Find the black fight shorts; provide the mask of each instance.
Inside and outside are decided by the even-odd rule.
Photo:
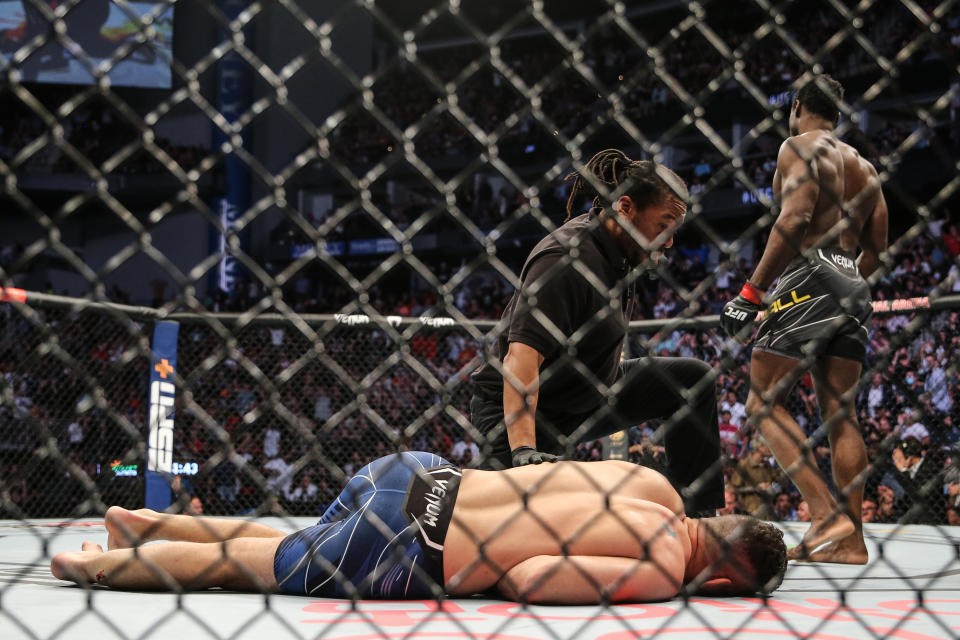
[[[817,249],[810,257],[798,256],[788,266],[771,296],[775,300],[767,309],[759,327],[754,349],[796,359],[809,357],[832,356],[864,362],[868,343],[868,323],[872,313],[872,303],[868,284],[859,274],[854,259],[838,248]]]

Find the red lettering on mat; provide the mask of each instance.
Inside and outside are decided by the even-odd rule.
[[[467,612],[462,607],[450,601],[438,602],[434,600],[412,601],[391,601],[387,600],[359,601],[355,610],[351,602],[342,600],[312,602],[301,610],[306,613],[323,615],[323,618],[301,620],[305,623],[355,623],[374,624],[378,626],[410,627],[427,621],[483,621],[487,618],[473,616],[469,617],[459,615]]]

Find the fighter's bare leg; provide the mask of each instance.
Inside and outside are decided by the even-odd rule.
[[[750,371],[751,387],[746,406],[748,416],[757,425],[778,462],[798,488],[811,509],[811,524],[799,545],[788,552],[788,560],[803,557],[821,545],[843,539],[856,531],[852,520],[840,510],[810,451],[803,452],[807,437],[783,405],[783,398],[792,387],[800,372],[798,360],[755,350],[752,356]]]
[[[284,537],[286,533],[258,522],[236,519],[224,519],[162,513],[147,509],[140,509],[132,511],[116,506],[108,508],[105,517],[105,524],[108,534],[108,550],[128,548],[154,540],[165,540],[206,543],[222,541],[235,538],[261,538]]]
[[[117,588],[169,590],[173,591],[205,589],[215,587],[247,591],[275,591],[277,586],[273,571],[274,556],[282,538],[238,538],[215,543],[168,542],[128,549],[120,549],[104,552],[100,546],[86,541],[79,552],[63,552],[56,555],[51,562],[51,571],[55,577],[83,584],[96,583]]]
[[[867,457],[865,445],[857,423],[853,395],[860,377],[861,365],[857,361],[833,357],[824,357],[819,359],[813,371],[816,394],[823,418],[828,426],[834,478],[841,500],[840,508],[851,518],[855,526],[855,533],[809,555],[809,561],[854,564],[865,564],[868,560],[868,553],[863,536],[861,514],[865,471],[867,467]],[[810,506],[813,518],[817,515]]]

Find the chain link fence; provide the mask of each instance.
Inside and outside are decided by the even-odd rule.
[[[152,323],[169,318],[180,322],[173,488],[179,511],[222,515],[319,515],[359,467],[400,449],[432,451],[468,467],[490,452],[469,418],[470,372],[484,361],[528,250],[562,223],[568,171],[580,171],[594,151],[613,146],[674,168],[691,189],[687,221],[668,264],[628,277],[639,290],[634,321],[626,349],[630,355],[685,355],[704,360],[716,371],[728,509],[778,520],[804,519],[798,493],[773,465],[748,464],[762,445],[745,416],[748,353],[722,338],[714,316],[754,267],[778,210],[770,187],[794,89],[816,72],[830,72],[848,88],[837,133],[877,167],[890,207],[892,244],[871,284],[876,304],[869,356],[856,404],[871,462],[866,492],[876,522],[958,523],[958,311],[951,311],[960,280],[957,222],[960,11],[956,1],[741,2],[733,12],[715,2],[488,3],[266,2],[0,1],[0,178],[1,286],[58,291],[96,303],[80,305],[54,294],[0,306],[0,478],[4,518],[77,517],[144,504]],[[802,377],[787,407],[810,438],[818,465],[830,478],[828,449],[810,380]],[[651,466],[663,465],[662,424],[647,421],[626,431],[628,457]],[[604,457],[603,444],[591,439],[567,453],[583,461]],[[903,456],[924,461],[922,476],[899,472]],[[612,191],[588,176],[587,181],[604,198]]]
[[[178,508],[214,515],[286,514],[321,515],[347,478],[371,461],[398,450],[433,451],[461,466],[475,466],[484,456],[484,437],[469,424],[470,385],[467,374],[484,345],[458,326],[421,327],[407,339],[398,339],[359,316],[341,317],[327,336],[326,362],[311,356],[314,345],[282,319],[237,330],[234,355],[224,348],[220,337],[198,317],[184,317],[178,349],[184,389],[199,411],[179,407],[174,454]],[[54,307],[23,317],[8,304],[4,309],[1,346],[11,398],[1,411],[7,516],[18,518],[91,516],[112,503],[135,509],[143,505],[149,362],[141,353],[147,323],[121,321],[98,308],[72,312]],[[958,484],[951,469],[959,412],[953,401],[960,383],[955,371],[938,363],[956,352],[957,311],[934,311],[900,347],[875,354],[873,372],[858,394],[857,405],[873,465],[867,484],[870,500],[879,501],[879,486],[897,485],[895,499],[876,521],[954,524],[952,485]],[[745,353],[740,353],[719,381],[718,400],[728,486],[740,497],[736,509],[771,519],[796,520],[799,497],[786,478],[767,465],[762,481],[738,467],[755,445],[756,430],[746,419]],[[693,331],[659,322],[636,323],[630,345],[634,353],[681,352],[721,367],[723,338],[716,329]],[[926,467],[931,475],[908,492],[894,482],[893,452],[907,429],[937,464]],[[811,380],[806,375],[786,403],[793,418],[820,442],[815,452],[828,477],[830,462]],[[648,421],[626,431],[628,458],[662,471],[664,451],[659,421]],[[602,439],[579,444],[569,457],[580,461],[605,458]],[[881,337],[910,318],[909,312],[879,315],[873,329]],[[268,385],[278,385],[282,408],[271,403]],[[344,374],[363,388],[364,401],[340,376]],[[771,491],[757,494],[755,483],[776,480]],[[82,368],[83,377],[73,374],[62,358]],[[790,505],[774,509],[779,494],[785,494]],[[398,344],[407,345],[409,358],[400,358]],[[57,345],[60,356],[49,354],[51,340]]]

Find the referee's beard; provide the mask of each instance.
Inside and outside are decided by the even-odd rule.
[[[614,214],[607,213],[603,223],[607,231],[615,242],[619,245],[624,256],[627,265],[632,269],[640,267],[654,268],[664,259],[665,253],[663,249],[664,245],[656,249],[652,249],[654,242],[647,240],[649,250],[645,250],[641,244],[634,238],[633,234],[624,227],[628,225],[632,228],[633,232],[645,238],[647,237],[625,216],[620,215],[620,220],[614,219]]]

